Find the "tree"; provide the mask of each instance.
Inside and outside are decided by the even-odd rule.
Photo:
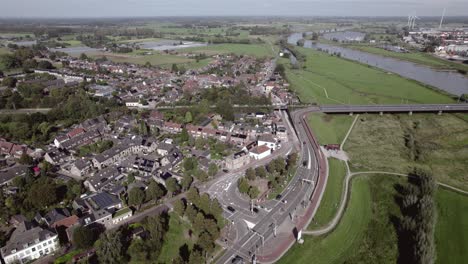
[[[131,205],[135,205],[139,209],[142,203],[144,202],[145,198],[145,192],[139,188],[135,188],[137,187],[130,189],[128,196],[128,203]]]
[[[164,193],[165,191],[156,181],[152,180],[151,181],[146,191],[146,197],[151,200],[155,200],[159,199],[164,196]]]
[[[89,59],[87,55],[85,53],[81,53],[80,58],[80,60],[88,60]]]
[[[245,177],[249,180],[253,181],[253,179],[254,181],[256,177],[255,170],[252,168],[248,168],[246,171]]]
[[[114,264],[119,264],[125,262],[124,249],[122,238],[123,238],[122,232],[119,230],[114,231],[110,230],[102,234],[97,243],[96,249],[96,253],[98,257],[99,263]]]
[[[25,153],[23,153],[20,158],[19,161],[20,164],[27,165],[32,165],[33,163],[33,158],[28,155]]]
[[[35,208],[40,209],[44,208],[53,204],[58,201],[56,186],[53,182],[45,181],[42,180],[35,183],[31,186],[27,194],[27,199]]]
[[[78,226],[73,230],[73,234],[72,238],[73,244],[74,245],[80,249],[85,249],[89,248],[94,244],[95,240],[95,236],[93,231],[87,227],[83,226]]]
[[[182,183],[181,185],[183,186],[181,186],[183,190],[188,190],[190,187],[193,181],[193,177],[189,175],[185,175],[183,179],[182,178]]]
[[[178,72],[178,68],[176,64],[174,64],[176,63],[172,64],[171,70],[173,73],[177,73]]]
[[[175,178],[172,177],[167,180],[166,181],[166,186],[168,190],[171,195],[179,191],[180,191],[181,187]]]
[[[244,177],[242,177],[238,180],[238,184],[239,192],[244,193],[248,193],[250,186],[246,178]]]
[[[255,186],[250,186],[249,191],[248,189],[248,194],[251,199],[257,198],[260,192],[259,191],[257,187]]]
[[[208,169],[208,175],[211,177],[215,176],[217,174],[218,170],[218,166],[214,163],[210,163]]]
[[[191,112],[189,111],[187,111],[185,115],[185,123],[191,123],[193,121],[193,117]]]
[[[39,60],[38,67],[40,69],[54,69],[54,66],[49,61],[45,60],[41,60],[40,62]]]
[[[144,240],[140,239],[133,239],[129,247],[127,252],[130,257],[131,261],[131,263],[147,263],[149,258],[149,254],[150,250]]]
[[[180,134],[179,138],[181,142],[187,142],[189,140],[189,136],[188,131],[184,128],[183,128]]]
[[[145,121],[141,120],[140,123],[139,131],[141,135],[145,135],[145,136],[149,135],[149,129]]]
[[[294,167],[295,166],[296,166],[298,158],[298,154],[295,152],[294,152],[289,155],[288,154],[287,165],[288,169],[290,169]]]
[[[257,176],[261,178],[265,178],[267,173],[266,174],[266,170],[264,166],[259,166],[261,167],[257,167],[255,170]]]
[[[186,207],[184,202],[180,199],[179,199],[175,201],[173,205],[174,206],[174,210],[178,215],[182,217],[183,216],[185,211],[185,207]]]
[[[6,86],[12,88],[16,87],[17,79],[13,77],[9,77],[9,76],[4,78],[1,84],[3,85],[1,86]]]

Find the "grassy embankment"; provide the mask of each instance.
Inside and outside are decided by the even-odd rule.
[[[329,158],[329,175],[325,192],[318,210],[314,218],[314,219],[308,227],[308,229],[315,229],[323,226],[330,222],[336,214],[341,198],[344,180],[346,173],[346,168],[344,162],[333,158]],[[333,116],[322,114],[313,114],[308,117],[309,124],[321,145],[326,144],[341,143],[351,124],[353,119],[347,115],[337,116]]]
[[[394,203],[393,196],[395,192],[393,185],[403,179],[384,176],[369,175],[353,179],[350,199],[343,217],[336,229],[327,235],[316,237],[304,237],[305,242],[301,245],[296,244],[278,263],[313,263],[317,264],[324,263],[395,263],[398,256],[397,241],[395,230],[388,215],[399,215],[399,207]]]
[[[395,74],[388,73],[359,63],[332,56],[325,53],[304,48],[297,48],[307,56],[306,69],[293,70],[288,60],[282,59],[279,61],[285,64],[287,77],[291,85],[292,89],[296,91],[303,102],[316,102],[326,104],[399,104],[403,102],[426,103],[436,103],[453,102],[453,99],[448,96],[428,88],[417,82],[403,78]]]
[[[384,171],[404,173],[408,172],[416,165],[423,166],[432,171],[437,181],[439,181],[468,191],[468,161],[468,121],[454,115],[444,114],[440,116],[433,114],[419,114],[411,116],[403,114],[399,115],[361,115],[348,139],[346,150],[350,158],[350,165],[353,171]],[[410,137],[414,140],[413,144],[409,143]]]
[[[468,258],[468,251],[465,249],[468,242],[468,196],[440,188],[439,189],[436,195],[438,214],[435,237],[436,239],[437,259],[437,263],[443,264],[450,263],[464,263]]]
[[[418,52],[400,53],[389,51],[379,48],[366,45],[352,45],[347,47],[375,54],[407,61],[431,67],[433,68],[445,70],[445,69],[452,70],[461,70],[468,71],[468,65],[454,62],[436,57],[430,54],[422,52]]]

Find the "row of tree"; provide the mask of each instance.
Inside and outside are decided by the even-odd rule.
[[[397,200],[400,201],[400,207],[402,214],[398,225],[400,254],[399,259],[399,263],[414,263],[427,264],[434,263],[436,258],[434,235],[436,219],[436,211],[434,199],[436,188],[435,180],[430,172],[420,169],[416,169],[409,174],[408,183],[400,188],[400,193]]]

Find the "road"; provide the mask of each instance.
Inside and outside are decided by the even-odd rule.
[[[324,160],[324,156],[320,153],[319,147],[305,120],[305,115],[316,108],[306,108],[292,113],[292,119],[297,136],[300,140],[301,162],[296,174],[282,193],[282,198],[278,201],[271,201],[262,206],[256,214],[245,213],[246,200],[238,207],[236,203],[242,197],[232,198],[239,195],[235,192],[236,185],[227,186],[222,195],[217,195],[224,206],[230,205],[241,211],[237,211],[228,218],[232,221],[232,226],[238,233],[226,252],[216,263],[229,263],[234,257],[239,256],[250,262],[254,257],[259,262],[275,262],[294,243],[295,239],[292,230],[302,230],[309,223],[319,204],[326,184],[327,176]],[[290,222],[294,223],[287,230],[285,236],[280,236],[277,232],[282,224]],[[245,221],[252,221],[248,230],[237,231],[241,227],[246,225]],[[275,250],[263,250],[263,246],[267,244]],[[300,211],[304,211],[303,215],[299,215]]]
[[[268,107],[281,110],[305,108],[311,112],[334,113],[338,114],[343,113],[398,113],[409,113],[407,112],[422,113],[426,112],[442,113],[447,112],[451,113],[462,112],[468,112],[468,103],[448,104],[411,104],[389,105],[321,105],[299,104],[291,104],[291,105],[280,103],[274,103],[270,105],[233,105],[234,108],[268,108]],[[158,106],[155,108],[161,110],[168,109],[181,109],[193,107],[193,105],[171,105],[167,106]],[[211,108],[215,108],[216,106],[212,104]]]

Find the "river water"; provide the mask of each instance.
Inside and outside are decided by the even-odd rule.
[[[468,78],[456,72],[446,71],[439,71],[429,67],[405,61],[364,52],[342,47],[327,44],[317,43],[312,43],[312,41],[306,41],[303,47],[307,48],[327,50],[332,53],[340,53],[342,57],[376,67],[386,71],[395,73],[407,78],[412,79],[458,96],[462,94],[468,94]],[[294,33],[288,37],[288,43],[295,45],[299,39],[302,39],[302,33]]]

